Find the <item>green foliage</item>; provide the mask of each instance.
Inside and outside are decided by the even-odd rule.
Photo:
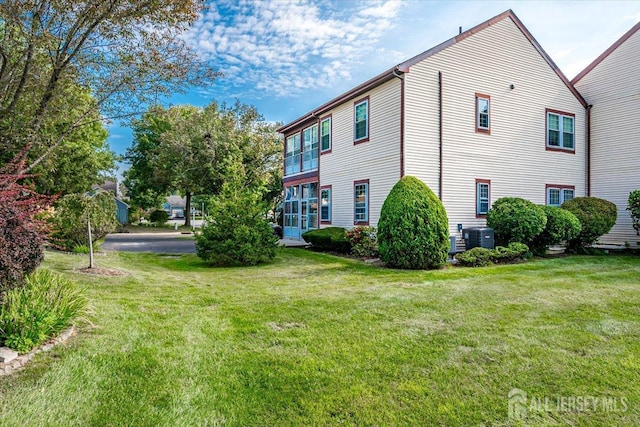
[[[633,227],[638,235],[640,235],[640,190],[634,190],[629,194],[628,201],[628,205],[627,210],[629,210],[632,218]]]
[[[377,231],[375,227],[365,226],[367,227],[359,226],[346,231],[346,237],[349,241],[351,245],[351,251],[352,255],[362,258],[375,258],[379,255],[377,241]]]
[[[90,219],[92,236],[92,241],[94,242],[117,229],[118,225],[116,217],[116,205],[112,194],[108,192],[98,192],[92,196],[83,194],[73,194],[64,196],[58,201],[52,222],[54,239],[58,240],[62,246],[71,251],[76,246],[88,244],[87,225],[87,220]]]
[[[547,220],[546,226],[541,233],[534,238],[533,247],[536,253],[543,254],[549,246],[555,245],[575,239],[579,234],[582,228],[580,222],[576,216],[568,210],[557,207],[544,205],[540,206],[545,213]]]
[[[579,250],[584,247],[592,245],[601,236],[609,232],[614,225],[617,219],[617,208],[615,204],[606,200],[594,197],[579,197],[562,204],[562,208],[571,212],[577,217],[581,224],[581,230],[577,237],[569,242],[570,249]]]
[[[528,245],[516,242],[512,242],[507,247],[499,246],[492,250],[485,248],[477,247],[455,255],[458,265],[470,267],[478,267],[487,266],[496,263],[510,263],[530,257]]]
[[[492,264],[493,256],[493,250],[485,248],[480,247],[476,247],[461,253],[456,254],[455,258],[461,266],[475,267],[479,267],[486,266]]]
[[[497,200],[492,206],[487,215],[487,226],[494,229],[495,237],[496,242],[503,245],[513,242],[518,242],[531,245],[534,238],[541,233],[545,226],[547,221],[546,215],[542,208],[527,200],[521,198],[505,197]]]
[[[72,252],[76,254],[89,254],[90,252],[89,247],[86,245],[77,245],[72,248]]]
[[[20,353],[25,353],[61,332],[72,324],[74,320],[86,313],[87,301],[82,291],[78,290],[70,281],[61,276],[46,270],[39,270],[26,277],[26,286],[6,292],[4,303],[0,306],[0,341],[6,346],[12,348]]]
[[[168,214],[165,210],[159,209],[155,209],[157,210],[152,211],[149,217],[149,220],[153,223],[158,224],[156,225],[161,225],[165,224],[168,220]]]
[[[378,225],[378,241],[380,257],[388,266],[406,269],[422,269],[437,268],[443,265],[447,259],[449,247],[448,221],[446,212],[442,203],[426,185],[415,177],[405,176],[395,185],[387,197],[382,208]]]
[[[196,238],[196,247],[198,256],[211,265],[253,265],[272,260],[277,253],[279,238],[275,236],[271,227],[265,218],[267,207],[263,201],[259,192],[244,188],[233,183],[228,183],[224,188],[220,196],[215,196],[212,200],[208,217],[208,221]]]
[[[308,231],[302,234],[303,239],[308,243],[312,244],[313,249],[321,251],[344,253],[349,253],[351,250],[351,245],[346,235],[346,229],[339,227],[329,227]]]

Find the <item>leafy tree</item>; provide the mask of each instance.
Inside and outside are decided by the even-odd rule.
[[[138,121],[134,123],[134,144],[127,154],[127,158],[131,163],[131,169],[126,173],[132,199],[140,200],[144,193],[161,194],[180,192],[186,196],[185,225],[190,226],[191,197],[195,194],[205,194],[214,195],[219,193],[225,181],[236,176],[241,176],[245,185],[265,193],[265,186],[272,178],[273,170],[280,167],[278,160],[281,150],[281,142],[274,124],[266,123],[254,107],[236,103],[233,107],[219,106],[214,102],[203,108],[188,106],[178,106],[167,109],[155,106]]]
[[[378,242],[380,257],[389,266],[406,269],[424,269],[437,268],[443,265],[447,260],[449,245],[448,220],[444,205],[423,182],[413,176],[404,176],[391,190],[382,207],[378,224]]]
[[[100,191],[92,195],[86,194],[73,194],[67,195],[58,200],[54,217],[52,221],[53,225],[53,237],[58,240],[66,249],[70,250],[77,246],[91,244],[117,228],[116,207],[113,196],[110,192]]]
[[[217,75],[210,66],[200,61],[182,37],[183,32],[197,17],[203,6],[202,0],[156,0],[152,1],[90,0],[6,0],[0,3],[0,145],[3,149],[0,159],[6,161],[12,154],[29,144],[39,152],[23,172],[30,171],[59,149],[74,130],[94,122],[96,112],[108,117],[123,117],[137,112],[139,105],[151,102],[162,96],[168,96],[190,85],[207,84]],[[59,117],[66,117],[77,101],[67,95],[77,86],[89,91],[91,99],[73,119],[66,121],[55,135],[42,131]]]

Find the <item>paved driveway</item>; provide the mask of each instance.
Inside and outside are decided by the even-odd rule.
[[[116,234],[110,234],[105,237],[105,241],[100,248],[105,251],[145,252],[177,254],[196,253],[195,241],[191,236],[178,233],[133,233],[129,234],[121,233]]]

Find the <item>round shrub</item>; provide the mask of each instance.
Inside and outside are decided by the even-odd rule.
[[[152,223],[157,223],[155,224],[161,225],[165,224],[168,220],[168,213],[164,210],[158,209],[151,212],[149,219]]]
[[[426,269],[440,267],[446,262],[449,248],[449,238],[447,214],[442,203],[435,195],[423,182],[412,176],[405,176],[394,186],[383,204],[378,225],[378,242],[380,258],[389,266],[406,269]]]
[[[376,228],[367,226],[366,227],[358,226],[346,231],[345,236],[349,240],[351,247],[351,254],[360,258],[374,258],[378,256],[377,232]]]
[[[23,212],[13,205],[13,201],[0,199],[0,300],[5,291],[21,286],[24,282],[24,277],[33,271],[41,262],[44,256],[43,239],[34,222]]]
[[[475,267],[479,267],[491,265],[494,257],[494,251],[490,249],[480,247],[476,247],[461,253],[456,254],[455,258],[460,266]]]
[[[521,198],[505,197],[497,200],[487,214],[487,226],[494,229],[495,237],[496,242],[501,245],[505,245],[512,242],[518,242],[530,245],[535,237],[544,230],[547,220],[545,213],[542,208],[527,200]]]
[[[301,235],[306,242],[311,244],[314,250],[341,253],[349,253],[351,250],[351,244],[346,235],[346,230],[341,227],[328,227],[324,228],[307,231]]]
[[[547,218],[547,223],[544,229],[539,235],[535,237],[533,244],[536,252],[543,253],[547,247],[570,241],[576,238],[579,234],[582,228],[580,221],[573,213],[565,209],[558,207],[557,206],[540,206],[543,210]]]
[[[615,204],[606,200],[594,197],[579,197],[562,204],[562,208],[571,212],[577,217],[581,224],[582,228],[578,236],[570,241],[570,247],[577,248],[591,245],[601,236],[608,233],[614,225],[617,219],[617,208]]]

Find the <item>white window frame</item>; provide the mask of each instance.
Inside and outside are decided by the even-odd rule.
[[[565,201],[572,200],[575,196],[575,189],[571,187],[561,186],[547,186],[546,193],[546,205],[551,206],[560,207]],[[551,204],[551,191],[558,191],[558,196],[559,204]],[[573,195],[569,198],[566,197],[566,192],[570,191]]]
[[[490,182],[478,181],[480,182],[476,182],[476,216],[483,215],[487,215],[490,208],[490,202],[491,186]],[[486,186],[487,190],[487,196],[485,197],[482,196],[482,186]],[[482,207],[483,202],[486,203],[487,208],[484,212],[481,207]]]
[[[369,182],[358,182],[354,184],[354,225],[363,224],[369,224]],[[364,187],[364,201],[362,202],[358,201],[357,197],[358,195],[358,187]],[[364,218],[358,218],[357,209],[364,207]]]
[[[330,116],[325,118],[320,121],[320,148],[321,152],[324,152],[331,151],[332,147],[332,128],[331,130],[332,124],[332,117]],[[328,138],[328,148],[323,148],[323,137],[324,137],[327,136]],[[323,134],[323,125],[324,123],[328,123],[328,132],[327,134]]]
[[[575,151],[575,116],[570,115],[570,114],[552,111],[547,111],[546,126],[546,144],[547,148],[556,149],[556,150]],[[558,141],[559,145],[554,145],[550,144],[549,132],[551,131],[550,126],[551,121],[550,116],[554,116],[558,117]],[[565,132],[564,125],[565,118],[570,119],[572,123],[572,127],[571,132]],[[565,145],[565,133],[572,135],[572,145],[569,147]]]
[[[491,119],[490,115],[491,109],[491,104],[490,97],[484,95],[476,94],[476,130],[482,132],[489,132],[491,127]],[[481,106],[480,108],[481,101],[486,101],[487,105],[487,114],[486,112],[487,120],[487,127],[481,125],[481,115],[486,114],[481,112]]]
[[[301,164],[300,160],[301,156],[301,138],[300,133],[296,133],[286,138],[285,145],[285,176],[292,175],[301,172]],[[297,157],[298,161],[293,163],[298,165],[297,166],[296,170],[289,172],[288,167],[289,159],[294,159]],[[296,141],[297,138],[297,151],[295,146],[291,150],[289,142],[291,140]]]
[[[331,201],[332,195],[332,188],[329,187],[325,188],[320,188],[320,222],[331,222],[332,218],[332,199]],[[326,192],[327,195],[326,200],[327,202],[326,205],[328,217],[323,217],[323,210],[325,206],[325,198],[322,194]]]
[[[319,142],[318,137],[318,124],[315,124],[306,128],[302,132],[301,144],[302,162],[301,172],[304,172],[317,169],[318,167]]]
[[[368,98],[354,104],[354,142],[366,141],[369,137],[369,100]],[[365,112],[365,117],[364,121],[365,123],[365,135],[358,138],[357,133],[358,124],[357,117],[357,108],[362,105],[366,105]]]

